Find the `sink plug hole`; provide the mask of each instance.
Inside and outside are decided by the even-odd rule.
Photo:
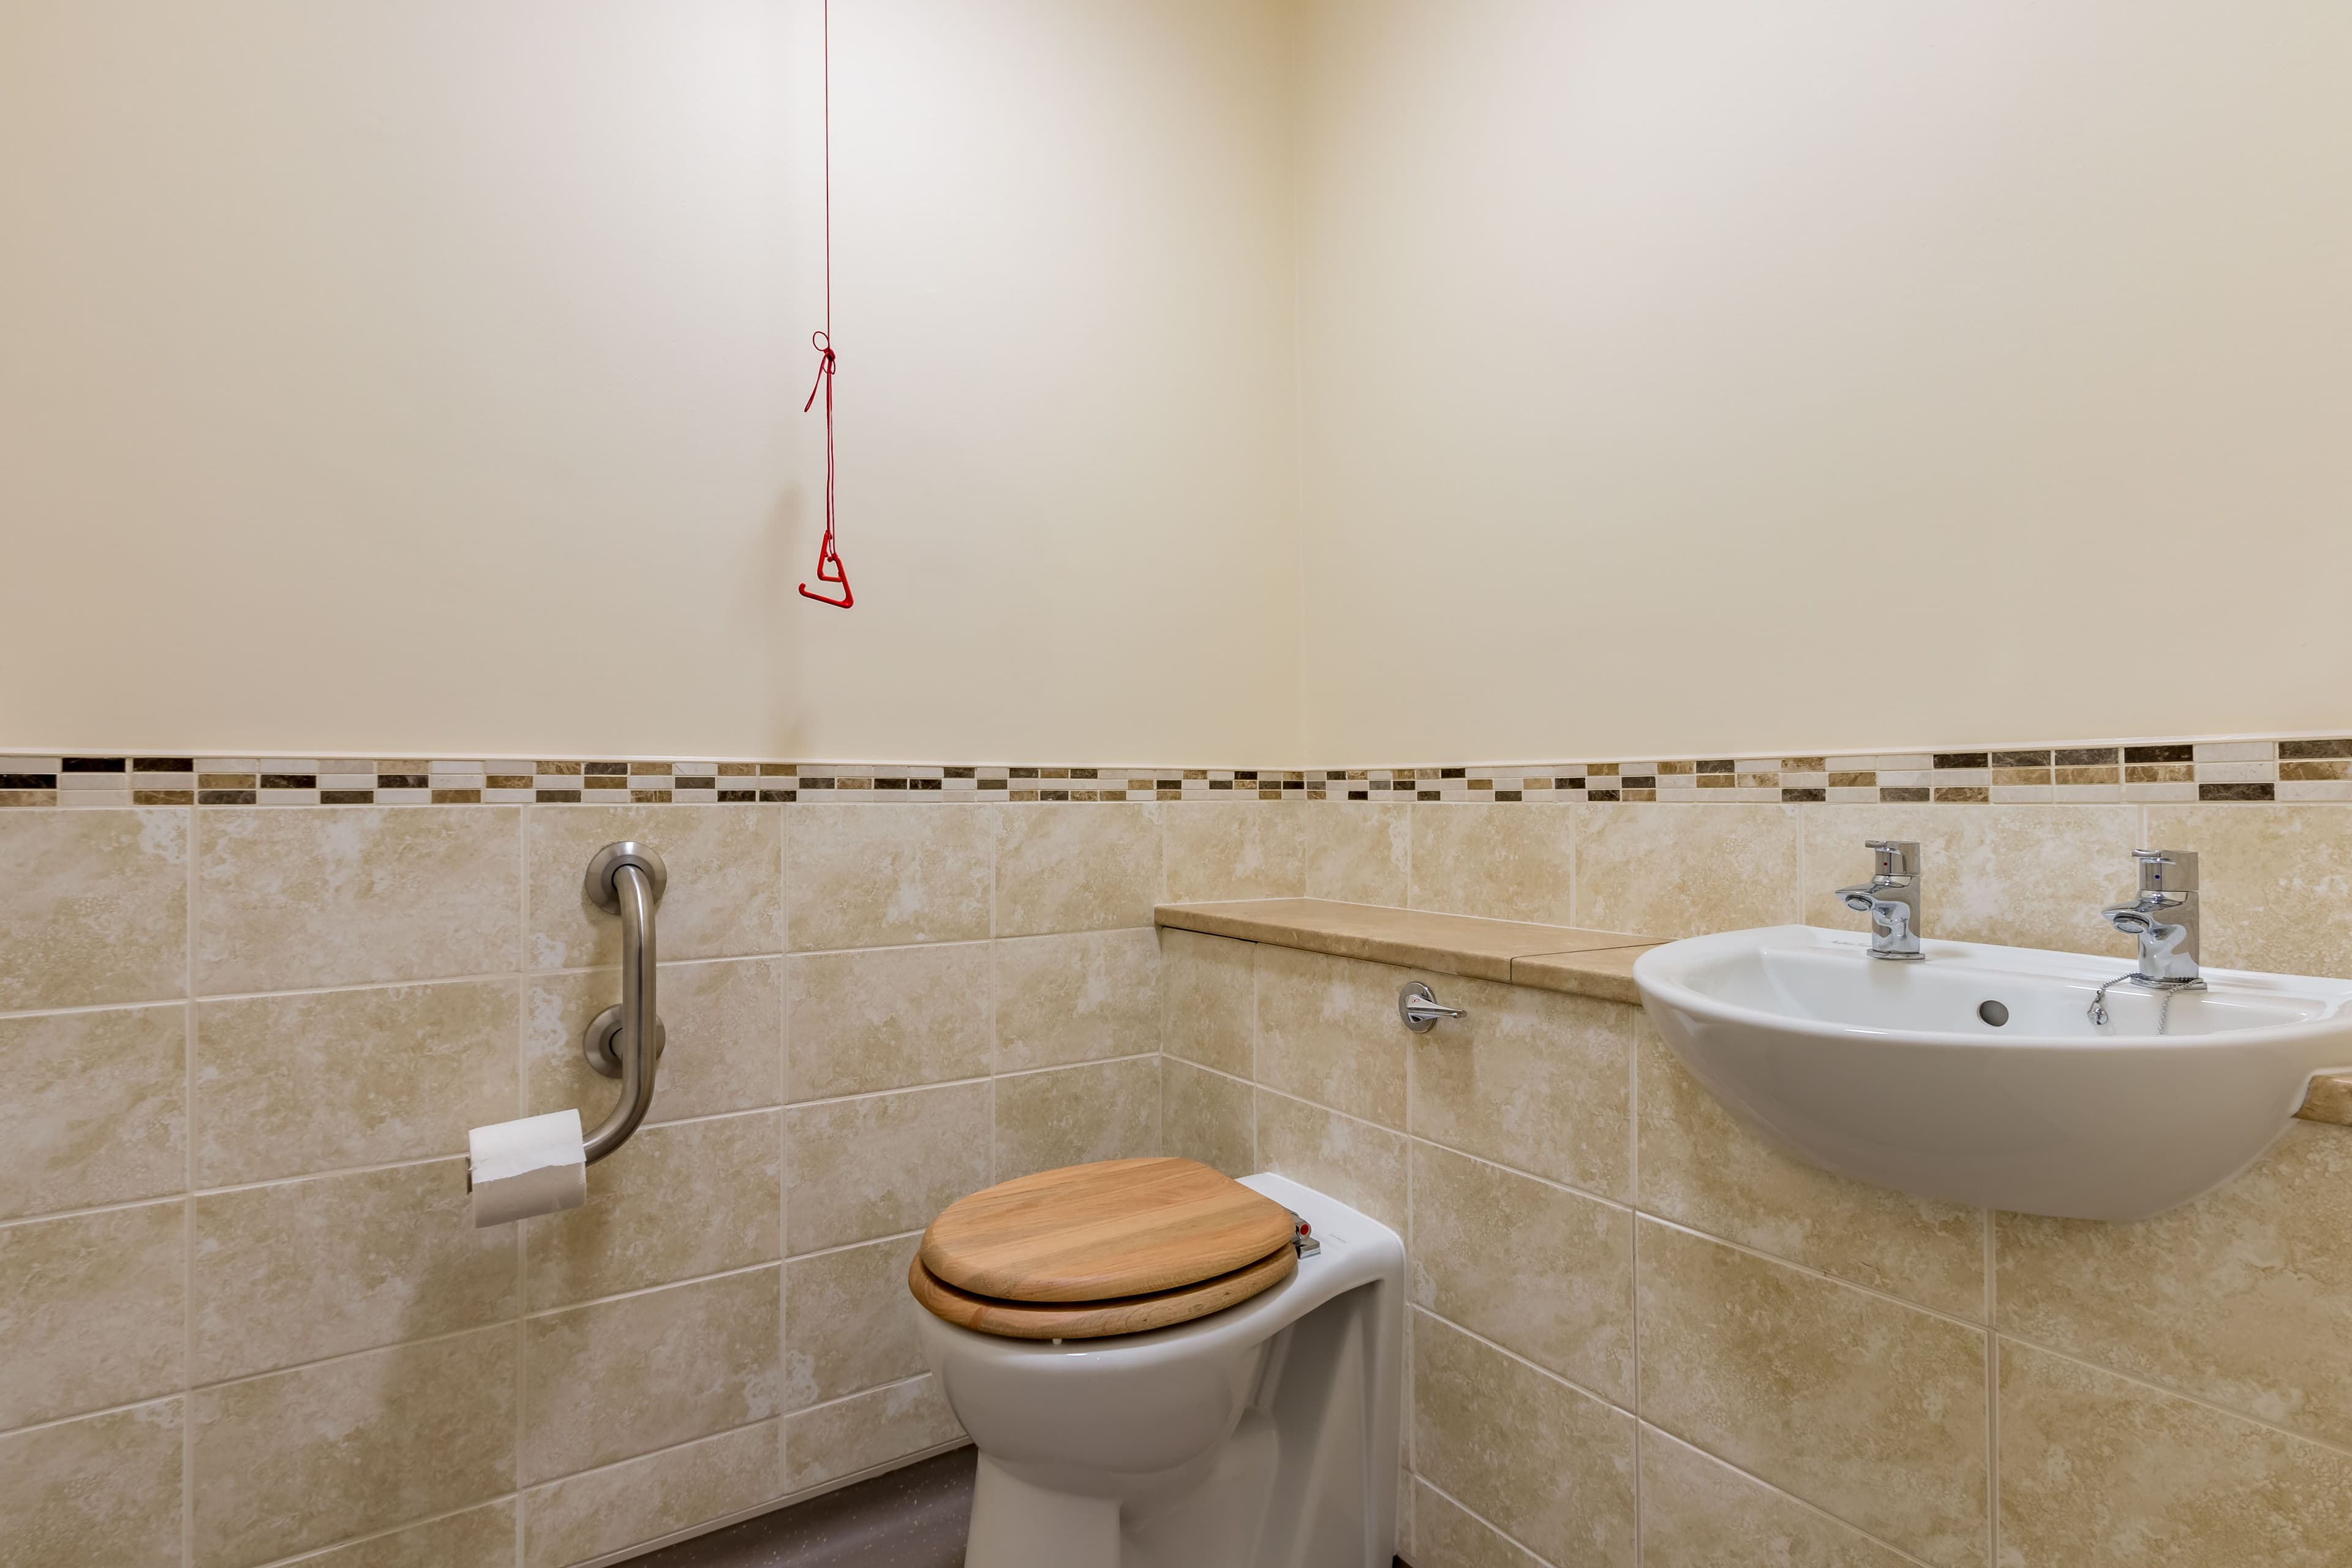
[[[1989,1000],[1982,1003],[1977,1010],[1979,1017],[1985,1023],[1995,1027],[2004,1026],[2010,1018],[2010,1010],[2001,1003],[1996,1000]]]

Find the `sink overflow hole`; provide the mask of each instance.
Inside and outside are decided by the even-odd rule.
[[[1996,1000],[1989,1000],[1982,1003],[1977,1010],[1979,1017],[1988,1025],[1997,1027],[2005,1026],[2010,1017],[2010,1011],[2005,1005]]]

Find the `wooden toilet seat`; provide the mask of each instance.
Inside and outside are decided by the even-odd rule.
[[[1042,1172],[974,1193],[952,1205],[929,1226],[908,1276],[910,1290],[928,1311],[961,1327],[1016,1339],[1096,1338],[1172,1326],[1233,1306],[1284,1281],[1296,1270],[1295,1220],[1285,1207],[1201,1163],[1171,1157],[1095,1163]]]

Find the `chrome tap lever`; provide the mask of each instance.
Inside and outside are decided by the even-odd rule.
[[[656,1010],[657,976],[654,911],[667,886],[667,871],[658,855],[645,844],[624,840],[605,846],[591,859],[583,892],[590,903],[620,917],[622,927],[622,1001],[600,1014],[587,1029],[582,1048],[590,1066],[603,1075],[621,1079],[621,1096],[614,1110],[584,1140],[585,1163],[593,1164],[614,1152],[629,1139],[649,1111],[664,1034]]]
[[[2194,852],[2157,849],[2133,851],[2138,869],[2138,891],[2134,902],[2106,907],[2101,912],[2117,931],[2137,938],[2139,963],[2131,983],[2163,989],[2196,989],[2204,986],[2200,975],[2200,916],[2198,856]]]
[[[1869,882],[1839,889],[1836,895],[1847,908],[1870,917],[1873,926],[1870,957],[1904,963],[1924,959],[1919,932],[1922,903],[1920,844],[1916,841],[1870,840],[1864,846],[1874,852],[1874,875]]]

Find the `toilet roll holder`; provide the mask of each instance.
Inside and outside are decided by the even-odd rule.
[[[601,1011],[587,1027],[582,1047],[588,1065],[602,1076],[621,1079],[621,1096],[614,1110],[583,1141],[584,1162],[592,1165],[621,1147],[646,1119],[654,1095],[656,1065],[667,1040],[656,1009],[657,968],[654,910],[667,888],[667,869],[660,857],[648,846],[634,841],[616,841],[602,847],[589,862],[583,890],[587,902],[621,919],[622,995],[620,1002]]]

